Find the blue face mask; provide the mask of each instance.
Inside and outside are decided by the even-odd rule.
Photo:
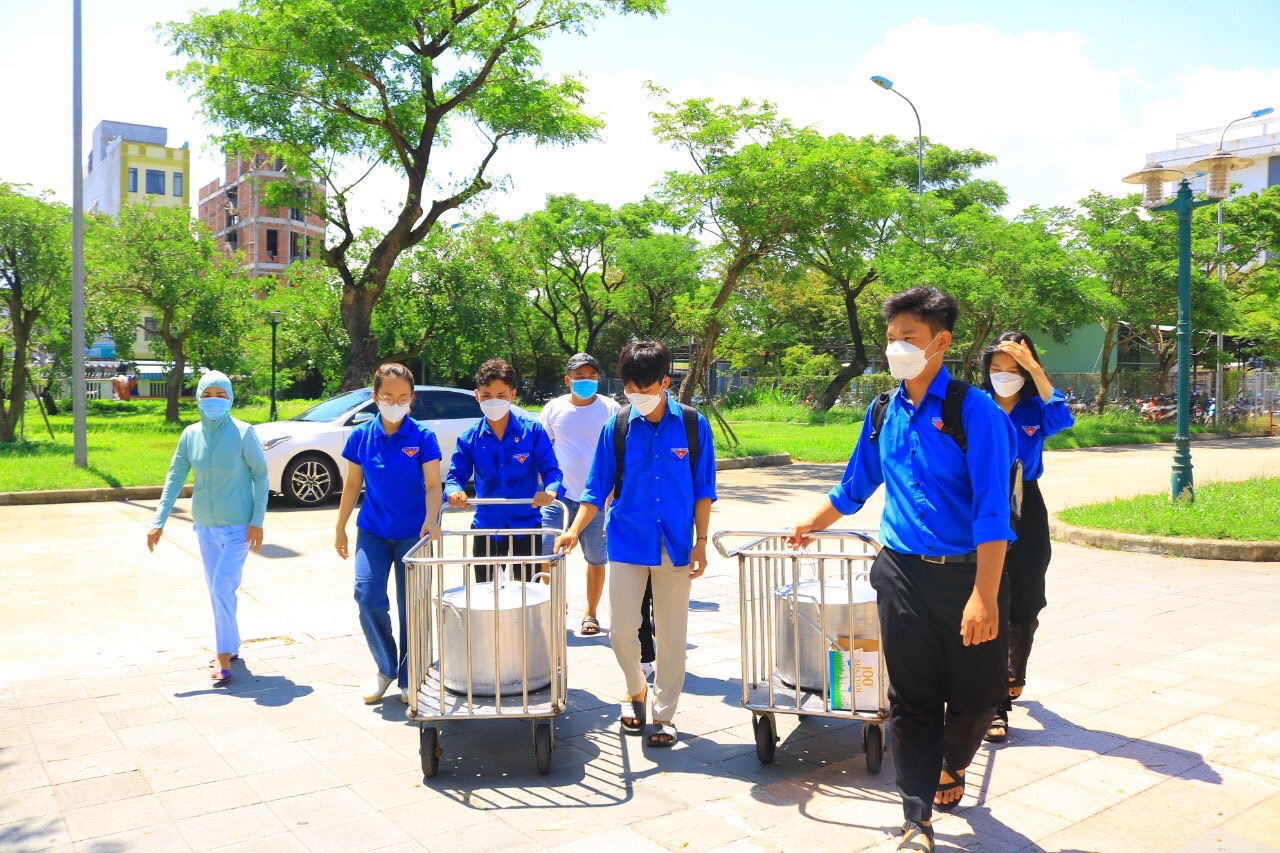
[[[588,399],[597,393],[599,384],[598,380],[584,379],[571,380],[571,386],[573,394],[581,399]]]
[[[208,397],[199,399],[198,407],[202,415],[212,420],[216,420],[220,419],[228,414],[232,405],[229,399],[218,397]]]

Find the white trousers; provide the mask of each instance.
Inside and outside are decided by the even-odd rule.
[[[609,566],[609,596],[611,616],[610,643],[625,678],[628,696],[639,695],[645,688],[645,678],[641,668],[638,632],[641,620],[641,604],[648,581],[652,578],[654,625],[656,649],[653,720],[673,721],[686,675],[686,645],[691,583],[688,566],[673,566],[664,546],[661,566],[650,566],[610,561]]]

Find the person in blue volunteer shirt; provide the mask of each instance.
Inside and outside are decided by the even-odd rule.
[[[651,580],[656,641],[653,713],[654,725],[647,742],[654,747],[670,747],[679,737],[673,722],[685,677],[687,625],[692,582],[707,569],[707,533],[712,503],[716,500],[716,474],[712,434],[706,418],[696,413],[698,449],[694,460],[682,406],[669,392],[671,353],[660,341],[639,341],[624,346],[617,366],[630,405],[610,418],[601,431],[580,506],[567,533],[557,539],[556,549],[565,553],[571,551],[610,497],[622,474],[620,493],[615,495],[606,519],[606,546],[609,563],[609,599],[612,622],[611,645],[626,682],[627,700],[622,703],[620,722],[626,732],[639,733],[647,723],[647,684],[641,665],[640,627],[642,599]],[[616,425],[622,416],[628,417],[622,472],[617,471]]]
[[[366,704],[377,703],[394,681],[399,685],[401,702],[409,702],[408,684],[405,556],[420,539],[429,535],[440,540],[439,521],[442,498],[440,469],[441,451],[435,433],[408,416],[415,396],[413,373],[401,364],[382,364],[373,375],[372,395],[380,415],[355,427],[341,452],[348,465],[336,523],[335,550],[344,561],[350,555],[346,526],[362,488],[365,496],[357,520],[354,597],[358,605],[360,623],[378,671],[361,695]],[[399,645],[393,633],[389,610],[388,583],[394,565]]]
[[[1002,334],[982,354],[982,387],[1009,417],[1015,429],[1018,457],[1023,465],[1023,495],[1016,540],[1006,555],[1005,564],[1010,593],[1007,695],[986,733],[987,741],[1003,742],[1008,736],[1008,716],[1013,700],[1019,698],[1024,690],[1028,661],[1041,610],[1046,606],[1045,589],[1047,570],[1051,557],[1048,516],[1039,482],[1044,471],[1043,452],[1046,438],[1075,425],[1066,396],[1054,388],[1044,370],[1032,339],[1023,332],[1009,331]]]
[[[179,440],[147,538],[148,550],[153,551],[163,535],[163,528],[190,472],[195,472],[191,510],[214,615],[216,656],[210,663],[214,685],[223,685],[232,678],[231,665],[239,656],[240,637],[237,620],[237,594],[248,552],[261,550],[268,493],[267,466],[259,441],[251,426],[229,416],[234,397],[231,380],[221,372],[209,371],[199,380],[196,391],[201,420],[185,428]]]
[[[476,506],[472,529],[531,530],[542,527],[540,509],[560,497],[562,477],[549,435],[539,422],[512,408],[518,386],[513,366],[498,358],[483,363],[475,375],[476,392],[484,417],[458,437],[445,483],[445,494],[451,506],[464,507],[469,505],[465,488],[474,475],[476,498],[525,499],[527,504]],[[473,556],[533,556],[542,554],[541,534],[496,534],[474,537]],[[536,563],[514,564],[513,574],[527,580],[533,578]],[[475,566],[477,580],[485,581],[491,576],[490,566]]]
[[[943,404],[952,380],[943,364],[958,314],[956,300],[934,288],[917,287],[889,298],[883,305],[888,344],[885,351],[891,374],[902,382],[890,398],[876,443],[871,440],[874,409],[870,408],[842,480],[813,515],[796,524],[790,543],[801,548],[813,540],[808,534],[828,528],[845,515],[856,513],[883,483],[886,493],[879,535],[882,547],[871,568],[888,677],[896,775],[906,820],[899,850],[933,851],[932,809],[953,810],[963,795],[965,773],[1005,692],[1006,632],[1001,629],[1008,595],[1002,583],[1006,545],[1015,538],[1010,523],[1010,471],[1016,457],[1012,423],[980,389],[963,385],[962,421],[968,452],[944,429]]]

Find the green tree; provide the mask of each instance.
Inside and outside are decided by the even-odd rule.
[[[1224,203],[1223,251],[1220,256],[1215,252],[1209,264],[1202,267],[1205,277],[1217,278],[1217,264],[1221,262],[1235,323],[1226,329],[1241,345],[1242,352],[1274,361],[1280,357],[1280,268],[1274,257],[1280,254],[1280,187],[1272,186],[1261,192],[1236,197]],[[1216,240],[1216,221],[1211,226]]]
[[[145,312],[155,318],[155,338],[150,344],[153,355],[171,364],[166,391],[166,421],[179,422],[178,406],[188,362],[234,372],[241,358],[240,341],[253,318],[251,282],[233,261],[223,261],[208,228],[191,218],[188,209],[131,204],[121,209],[115,227],[98,228],[88,247],[86,288],[94,327],[107,330],[127,354]]]
[[[362,387],[378,363],[377,339],[372,329],[374,309],[401,254],[424,240],[444,213],[462,206],[492,187],[488,167],[504,141],[525,139],[541,144],[568,144],[593,137],[601,122],[582,112],[583,83],[572,77],[549,81],[538,74],[542,42],[555,33],[584,33],[588,24],[610,11],[656,15],[665,9],[665,0],[474,0],[470,3],[393,0],[242,0],[234,10],[196,13],[189,22],[168,24],[169,43],[189,61],[173,76],[194,91],[205,113],[222,130],[215,139],[232,150],[258,147],[283,159],[302,182],[319,180],[329,188],[325,200],[300,198],[298,190],[282,181],[267,188],[267,203],[308,206],[326,221],[334,238],[319,253],[342,281],[341,316],[351,347],[342,387]],[[362,179],[343,179],[352,162],[369,166],[387,163],[403,177],[390,225],[366,253],[355,248],[362,229],[351,217],[349,201]],[[474,124],[488,139],[487,149],[455,180],[432,160],[463,123]]]
[[[645,339],[666,340],[676,337],[681,330],[679,306],[689,304],[704,278],[705,253],[697,240],[686,234],[657,232],[645,236],[621,239],[617,245],[616,268],[621,276],[622,287],[615,291],[613,302],[617,321],[606,332],[605,352],[617,351],[627,341]]]
[[[33,348],[40,347],[42,332],[48,339],[61,332],[68,322],[71,290],[70,225],[71,215],[69,209],[23,187],[0,182],[0,295],[5,313],[0,326],[0,375],[8,374],[6,393],[0,401],[0,442],[12,441],[25,404]]]

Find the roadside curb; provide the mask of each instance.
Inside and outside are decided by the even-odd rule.
[[[0,506],[35,505],[85,502],[146,500],[159,499],[163,490],[163,486],[136,486],[130,487],[52,490],[15,492],[0,492]],[[191,497],[192,484],[186,484],[182,490],[179,497]]]
[[[721,459],[716,460],[716,471],[735,470],[751,468],[780,466],[792,464],[792,457],[788,454],[775,454],[769,455]]]
[[[1142,535],[1109,530],[1079,527],[1062,522],[1055,516],[1050,519],[1050,533],[1054,539],[1080,545],[1119,551],[1140,552],[1201,559],[1264,562],[1280,561],[1280,542],[1218,540]]]

